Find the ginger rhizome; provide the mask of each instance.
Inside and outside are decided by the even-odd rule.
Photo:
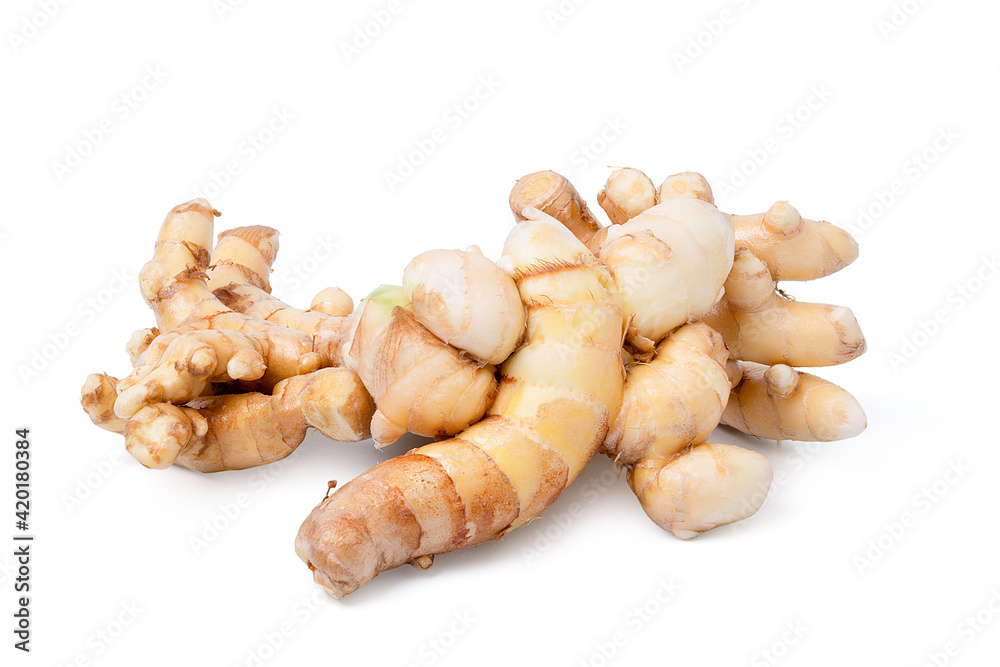
[[[408,563],[424,570],[438,554],[497,539],[540,516],[599,451],[616,461],[644,512],[656,525],[682,539],[749,517],[760,509],[773,480],[769,459],[753,450],[709,441],[719,423],[768,440],[832,441],[853,437],[866,428],[865,413],[850,392],[798,368],[843,364],[865,352],[865,340],[851,310],[844,307],[795,301],[777,283],[822,278],[851,264],[859,250],[850,235],[829,223],[806,219],[784,201],[755,216],[720,212],[707,181],[694,171],[674,174],[657,186],[642,170],[614,169],[596,200],[612,224],[603,226],[571,182],[553,171],[536,172],[518,179],[508,198],[516,223],[496,264],[476,249],[424,251],[403,270],[399,285],[382,285],[357,304],[336,287],[318,293],[308,309],[297,309],[272,296],[268,277],[278,249],[277,231],[265,226],[242,227],[222,232],[213,246],[215,212],[204,199],[178,206],[167,216],[139,283],[156,325],[135,332],[125,347],[134,369],[120,380],[102,373],[88,376],[80,400],[94,424],[124,436],[128,452],[148,468],[182,466],[207,473],[261,465],[290,455],[312,428],[335,440],[371,439],[381,448],[409,432],[438,441],[384,461],[326,496],[301,525],[294,547],[318,583],[340,598],[386,570]]]
[[[527,336],[501,367],[502,381],[486,417],[449,440],[426,446],[384,462],[326,497],[305,520],[296,539],[296,551],[313,573],[314,579],[337,597],[348,594],[383,571],[410,562],[425,568],[435,555],[494,539],[536,518],[572,482],[601,445],[621,401],[623,373],[619,355],[624,323],[618,291],[611,277],[590,252],[559,223],[538,211],[525,211],[526,221],[510,232],[500,264],[516,284],[527,313]]]
[[[82,403],[96,425],[124,435],[128,452],[146,467],[160,469],[175,464],[204,472],[248,468],[284,458],[302,442],[308,428],[315,428],[334,440],[351,441],[367,439],[375,404],[354,371],[337,367],[350,307],[341,291],[329,290],[320,296],[334,314],[294,309],[271,296],[268,278],[277,250],[277,231],[266,227],[246,227],[222,232],[213,252],[214,211],[204,199],[174,207],[161,227],[152,259],[140,273],[141,292],[156,316],[157,326],[135,332],[126,347],[135,368],[122,381],[103,374],[90,375],[82,390]]]

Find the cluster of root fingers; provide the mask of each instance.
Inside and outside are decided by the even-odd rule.
[[[598,453],[614,459],[652,522],[681,539],[754,515],[765,500],[773,474],[767,457],[742,447],[708,441],[719,423],[764,439],[830,442],[855,436],[867,426],[864,412],[850,392],[797,368],[842,364],[865,352],[865,339],[849,308],[791,300],[777,283],[819,279],[849,265],[858,255],[852,236],[830,223],[804,218],[785,201],[753,216],[720,212],[704,177],[690,172],[670,176],[658,187],[639,169],[614,170],[596,200],[612,224],[603,226],[567,178],[547,170],[518,180],[508,200],[516,222],[496,263],[478,249],[425,251],[404,268],[399,285],[382,285],[357,304],[336,287],[321,291],[304,311],[271,296],[269,277],[277,252],[277,231],[266,226],[240,227],[214,235],[215,210],[200,198],[173,208],[162,224],[152,258],[140,273],[140,288],[156,324],[133,334],[126,347],[133,368],[123,379],[93,373],[82,388],[82,404],[96,426],[124,435],[127,451],[145,467],[160,469],[176,464],[206,473],[268,464],[291,454],[311,428],[338,442],[371,439],[381,448],[408,432],[435,438],[435,442],[386,460],[324,497],[303,522],[294,546],[316,581],[340,598],[384,571],[406,563],[426,569],[435,555],[494,539],[539,517]]]

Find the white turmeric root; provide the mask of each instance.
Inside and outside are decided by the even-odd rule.
[[[732,357],[768,364],[782,363],[797,366],[822,366],[843,363],[861,355],[865,349],[864,337],[852,312],[848,308],[794,301],[775,289],[777,280],[810,280],[828,275],[851,263],[857,256],[857,244],[848,233],[828,223],[804,219],[786,202],[777,202],[766,213],[746,216],[727,215],[734,227],[736,258],[725,286],[725,298],[693,319],[701,319],[723,334]],[[603,192],[609,215],[617,224],[594,233],[591,238],[602,244],[596,251],[603,260],[607,252],[603,244],[645,213],[635,213],[652,201],[660,206],[669,201],[697,201],[709,204],[715,203],[711,188],[701,174],[686,172],[667,177],[651,200],[649,195],[650,179],[639,170],[627,169],[613,172]],[[607,194],[635,190],[643,193],[621,204],[627,197]],[[622,289],[628,300],[629,290],[626,284]]]
[[[702,443],[718,424],[731,390],[726,368],[728,352],[721,336],[705,324],[682,326],[701,317],[718,301],[734,258],[734,233],[727,216],[719,212],[711,202],[680,195],[704,192],[696,174],[673,179],[677,187],[660,187],[674,196],[651,208],[641,209],[658,197],[649,178],[637,170],[617,170],[599,199],[615,224],[585,238],[602,263],[609,269],[622,293],[624,310],[629,322],[627,338],[639,361],[629,365],[621,411],[613,422],[603,451],[629,469],[628,481],[647,514],[657,525],[686,539],[711,528],[748,517],[760,508],[770,484],[770,462],[755,453],[719,445],[716,449],[690,448],[691,443]],[[580,197],[565,178],[559,183],[569,201]],[[705,466],[705,451],[715,453],[716,469]]]
[[[862,353],[866,343],[848,308],[796,302],[775,288],[777,280],[811,280],[837,271],[858,256],[853,238],[828,223],[804,219],[784,201],[755,216],[734,216],[718,211],[706,179],[692,171],[670,176],[657,188],[641,170],[614,170],[597,200],[613,224],[603,229],[569,181],[552,171],[536,172],[517,181],[509,199],[517,224],[497,265],[476,250],[423,252],[405,268],[401,287],[382,286],[358,305],[334,287],[317,294],[308,310],[296,309],[271,296],[268,278],[277,250],[277,231],[267,227],[244,227],[224,232],[212,248],[214,210],[202,199],[171,210],[139,282],[158,326],[135,333],[127,348],[135,369],[123,380],[93,374],[84,386],[81,401],[95,425],[125,435],[127,450],[147,467],[183,466],[204,472],[245,468],[285,458],[312,427],[339,441],[372,437],[381,446],[408,432],[445,439],[384,462],[325,498],[301,525],[295,548],[318,582],[340,598],[386,570],[407,563],[426,569],[435,555],[498,538],[540,516],[600,449],[627,469],[627,480],[649,518],[681,539],[753,515],[762,504],[771,482],[771,464],[761,455],[735,446],[705,443],[719,421],[751,434],[780,439],[831,440],[854,436],[865,427],[864,411],[847,391],[785,365],[814,366],[842,363]]]
[[[118,384],[119,395],[115,405],[116,414],[129,419],[145,405],[161,402],[184,403],[203,394],[210,384],[242,380],[249,382],[260,380],[266,372],[265,362],[259,346],[254,339],[237,331],[217,330],[202,330],[193,335],[187,331],[174,331],[158,336],[139,358],[133,373]]]
[[[666,177],[657,190],[657,203],[673,199],[695,199],[713,204],[715,203],[714,196],[710,185],[702,175],[696,172],[684,172]]]
[[[384,286],[362,301],[345,341],[343,355],[346,366],[357,371],[378,405],[371,428],[374,439],[379,446],[393,442],[408,431],[424,436],[443,437],[454,435],[481,419],[494,400],[497,388],[493,363],[507,358],[520,340],[525,326],[524,310],[514,280],[477,250],[466,251],[434,250],[419,255],[403,271],[403,288]]]
[[[624,323],[619,298],[611,277],[587,249],[560,224],[537,212],[528,211],[529,220],[516,227],[508,237],[501,266],[513,275],[528,313],[528,337],[500,369],[504,378],[489,416],[452,439],[429,445],[380,464],[324,499],[303,523],[296,541],[296,551],[313,573],[314,579],[338,598],[349,593],[382,572],[410,561],[425,568],[433,555],[496,538],[538,516],[578,474],[604,440],[611,417],[618,412],[624,378],[619,355]]]

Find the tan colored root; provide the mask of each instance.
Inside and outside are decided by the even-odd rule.
[[[717,302],[733,263],[734,237],[728,218],[710,203],[688,199],[665,201],[622,224],[610,227],[597,255],[614,277],[623,295],[625,310],[630,319],[627,341],[636,348],[645,351],[677,327],[699,319]]]
[[[347,442],[363,440],[370,436],[368,426],[375,407],[356,374],[346,369],[328,368],[284,380],[277,385],[271,395],[254,392],[201,398],[181,407],[166,402],[146,405],[130,419],[125,428],[126,450],[147,468],[163,469],[175,464],[201,472],[213,472],[242,469],[266,464],[285,458],[302,442],[309,427],[315,428],[331,439]]]
[[[714,205],[715,201],[710,185],[702,175],[694,172],[684,172],[670,176],[657,188],[644,172],[633,168],[615,169],[609,177],[604,188],[598,193],[597,200],[614,224],[622,224],[662,202],[677,199],[697,199]],[[594,237],[600,241],[596,247],[588,244],[594,251],[603,242],[605,230],[600,230]]]
[[[666,178],[657,190],[658,203],[672,199],[697,199],[715,205],[714,196],[710,184],[701,174],[694,172],[683,172]]]
[[[332,316],[320,311],[294,308],[269,294],[270,286],[267,279],[278,248],[278,232],[270,227],[255,226],[236,228],[222,232],[212,253],[213,265],[208,274],[208,286],[223,304],[237,312],[306,334],[312,338],[313,350],[322,356],[321,366],[339,365],[343,335],[348,326],[344,316]],[[338,298],[337,308],[345,307],[338,294],[327,292],[328,298]]]
[[[353,312],[354,308],[353,300],[343,289],[332,287],[327,287],[320,291],[313,299],[310,305],[310,310],[326,314],[335,317],[347,317]]]
[[[157,469],[176,463],[202,471],[243,468],[283,458],[300,443],[308,427],[316,427],[332,439],[355,440],[367,438],[374,407],[358,376],[346,369],[330,369],[330,373],[313,373],[338,360],[344,326],[344,318],[290,308],[268,295],[268,275],[277,251],[277,232],[267,227],[242,228],[221,234],[211,268],[209,256],[214,218],[218,214],[202,199],[173,208],[162,225],[152,260],[145,265],[139,278],[143,295],[153,310],[159,327],[136,332],[126,347],[135,366],[131,374],[119,382],[107,376],[92,376],[84,387],[82,402],[96,424],[126,435],[126,449],[143,464]],[[212,291],[213,286],[252,313],[246,315],[228,308]],[[214,396],[218,388],[228,385],[251,393]],[[106,414],[113,400],[114,419]],[[209,271],[216,285],[208,285]]]
[[[539,171],[520,178],[510,192],[509,201],[510,208],[518,222],[525,220],[524,209],[534,208],[560,221],[579,239],[586,244],[599,229],[600,225],[577,190],[564,176],[552,171]]]
[[[858,245],[848,232],[827,222],[803,219],[797,210],[786,202],[775,202],[766,213],[747,215],[729,215],[734,228],[737,248],[747,247],[764,262],[775,281],[788,280],[798,281],[811,280],[829,275],[852,263],[858,257]],[[695,172],[685,172],[673,175],[664,180],[651,200],[647,191],[652,182],[643,172],[635,169],[619,169],[612,173],[598,198],[614,223],[621,224],[657,204],[673,199],[695,199],[714,204],[714,197],[710,184],[702,175]],[[610,195],[615,192],[627,193],[614,198]],[[629,204],[615,206],[615,201],[625,201]],[[603,230],[594,233],[603,240]]]
[[[707,530],[744,519],[756,513],[767,495],[773,476],[771,464],[767,458],[755,452],[731,445],[706,443],[693,446],[678,453],[664,464],[660,462],[640,463],[629,470],[628,481],[647,514],[658,525],[680,539],[690,539]]]
[[[496,396],[495,368],[463,355],[458,349],[440,340],[418,322],[408,307],[384,305],[378,298],[368,297],[359,307],[354,326],[345,345],[345,364],[357,372],[375,400],[377,407],[371,426],[372,437],[379,446],[392,443],[407,432],[433,437],[445,437],[456,434],[482,418]],[[391,295],[406,301],[401,289]]]
[[[721,336],[707,325],[699,323],[681,326],[657,346],[655,356],[647,363],[636,362],[628,365],[622,408],[614,422],[603,447],[606,454],[622,465],[631,465],[647,459],[664,461],[692,443],[704,442],[719,422],[730,393],[730,384],[726,369],[728,352]]]
[[[528,311],[528,338],[500,368],[504,378],[489,416],[449,440],[427,446],[381,464],[334,492],[316,507],[300,528],[295,548],[318,582],[338,598],[349,593],[381,572],[408,562],[428,565],[424,557],[494,539],[538,516],[578,474],[605,438],[610,417],[618,411],[623,377],[619,354],[624,322],[613,280],[583,245],[556,221],[546,217],[516,226],[508,239],[501,265],[514,276]]]
[[[420,254],[409,263],[403,273],[402,287],[411,304],[415,319],[441,340],[463,351],[486,364],[496,365],[510,356],[524,333],[525,313],[514,280],[477,249],[472,251],[448,250],[432,250]]]
[[[145,405],[162,401],[182,403],[202,395],[204,382],[242,381],[243,388],[269,391],[281,380],[324,367],[327,358],[315,351],[311,337],[300,332],[231,310],[216,298],[206,283],[215,212],[205,200],[196,200],[173,208],[162,225],[152,260],[140,272],[140,286],[144,297],[154,312],[161,335],[152,341],[136,360],[136,369],[121,382],[116,414],[127,419]],[[232,271],[234,266],[219,269]]]
[[[140,357],[145,351],[156,337],[160,335],[160,331],[155,327],[135,331],[126,345],[126,350],[133,367],[137,364]]]
[[[211,265],[207,283],[209,289],[213,291],[232,286],[251,286],[265,293],[270,293],[271,288],[269,278],[279,247],[277,230],[266,226],[246,226],[220,232],[211,254]]]
[[[91,374],[87,378],[81,390],[81,404],[93,423],[103,429],[116,433],[124,434],[126,422],[115,414],[114,405],[117,395],[116,389],[118,382],[117,378],[103,374]]]
[[[730,393],[730,383],[726,366],[728,353],[720,335],[705,324],[699,323],[680,327],[657,347],[656,356],[648,363],[636,363],[629,366],[621,410],[604,445],[605,453],[629,469],[628,481],[647,515],[660,527],[686,539],[711,528],[745,518],[757,510],[766,496],[771,467],[765,457],[715,444],[710,449],[691,447],[704,442],[718,424]],[[725,470],[715,470],[708,465],[709,460],[717,462]]]
[[[827,222],[803,219],[797,210],[786,202],[775,202],[766,213],[747,215],[730,215],[736,236],[737,247],[747,247],[766,264],[774,281],[788,280],[799,281],[820,278],[838,271],[854,261],[858,255],[858,245],[849,233]],[[704,177],[694,172],[686,172],[668,177],[658,189],[658,202],[673,198],[693,198],[714,203],[714,197],[710,186]]]
[[[866,348],[864,337],[852,312],[844,307],[795,301],[777,292],[767,266],[748,249],[740,248],[725,286],[726,295],[702,320],[722,334],[733,358],[770,365],[785,364],[792,366],[826,366],[844,363],[862,354]]]
[[[736,234],[738,246],[745,246],[764,262],[775,281],[788,280],[800,281],[820,278],[838,271],[854,261],[858,256],[858,245],[849,233],[827,222],[803,219],[797,210],[785,202],[776,202],[766,213],[753,215],[735,215],[731,217]]]
[[[798,372],[786,365],[768,366],[746,362],[735,362],[739,382],[734,385],[731,397],[722,417],[722,423],[754,436],[776,440],[817,441],[832,441],[855,437],[866,428],[867,420],[862,407],[852,395],[836,385],[812,375]]]
[[[625,169],[616,169],[609,177],[604,187],[597,195],[598,204],[604,209],[613,224],[623,224],[658,203],[656,188],[647,175],[637,169],[627,168]]]
[[[665,202],[695,200],[714,205],[712,189],[704,177],[691,171],[669,176],[654,193],[649,177],[636,169],[621,169],[613,172],[598,199],[614,225],[583,234],[588,246],[609,266],[624,294],[626,311],[632,318],[628,337],[632,352],[642,359],[650,357],[657,338],[683,322],[700,319],[721,333],[733,358],[800,365],[827,365],[846,362],[864,352],[864,339],[853,315],[847,308],[795,302],[774,289],[777,275],[787,279],[810,279],[826,275],[848,264],[856,255],[856,245],[848,234],[828,224],[802,219],[788,204],[778,203],[766,213],[756,216],[727,216],[735,228],[735,260],[725,279],[725,296],[710,309],[674,318],[667,304],[658,302],[678,292],[690,295],[691,289],[677,290],[677,280],[665,280],[661,287],[654,277],[662,266],[674,267],[693,254],[674,241],[664,243],[659,234],[648,238],[632,233],[621,252],[614,247],[628,226],[660,209]],[[685,458],[704,450],[678,448],[705,440],[729,394],[724,387],[722,366],[718,359],[693,376],[669,389],[655,368],[671,366],[661,345],[652,364],[631,366],[632,393],[626,390],[623,412],[605,447],[621,463],[632,465],[640,485],[633,487],[651,518],[668,528],[678,497],[658,492],[651,496],[647,486],[668,458],[673,469],[685,468]],[[731,516],[755,512],[767,493],[756,490],[765,467],[756,465],[734,466],[728,475],[745,474],[746,481],[729,485],[754,493],[755,502],[729,495],[729,503],[742,508]],[[716,415],[698,411],[704,404],[696,388],[712,393],[708,378],[714,376]],[[691,413],[710,418],[685,420],[677,416],[685,406]],[[565,211],[552,212],[571,229],[575,228]],[[640,394],[635,389],[642,381],[658,390]],[[646,447],[665,453],[644,460]],[[682,275],[704,276],[704,269],[680,271]],[[758,249],[767,262],[756,258],[749,248]],[[831,397],[826,408],[833,410],[839,399]],[[691,536],[699,529],[678,528]],[[725,478],[708,476],[706,484]],[[662,243],[668,252],[659,252],[657,243]],[[661,423],[662,414],[674,415]],[[669,257],[669,261],[657,261],[658,256]]]
[[[267,370],[261,350],[254,339],[237,332],[221,330],[208,330],[196,332],[172,332],[159,336],[140,357],[133,373],[118,384],[119,395],[115,407],[117,415],[129,419],[144,406],[152,403],[167,402],[181,404],[204,394],[211,383],[244,380],[250,382],[259,380]]]
[[[204,282],[204,272],[208,266],[214,226],[214,217],[220,215],[205,199],[197,199],[172,208],[163,222],[156,242],[153,259],[145,264],[139,275],[140,288],[144,298],[154,312],[158,329],[162,332],[177,329],[197,311],[203,316],[228,310],[216,301]]]
[[[571,213],[580,207],[551,207],[544,211],[563,223],[594,253],[613,275],[624,298],[624,307],[630,321],[627,337],[630,346],[643,353],[649,353],[657,342],[678,326],[697,320],[717,301],[733,261],[734,235],[729,219],[711,203],[690,198],[672,198],[640,211],[644,206],[657,198],[648,177],[637,169],[616,170],[605,186],[603,199],[612,221],[639,212],[621,223],[594,230],[588,227],[581,232]],[[550,172],[538,172],[522,178],[511,192],[510,201],[517,220],[523,219],[523,212],[514,208],[528,201],[522,193],[524,183],[532,184],[544,175],[544,182],[558,181],[560,191],[580,196],[566,178]],[[628,193],[635,189],[640,193],[633,197]]]

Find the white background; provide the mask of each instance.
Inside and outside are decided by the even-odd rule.
[[[891,0],[716,2],[405,2],[357,53],[345,49],[388,2],[88,2],[48,3],[17,0],[3,4],[0,257],[7,292],[3,339],[9,376],[4,386],[3,540],[13,534],[13,430],[30,425],[33,443],[33,652],[12,650],[13,560],[2,548],[4,664],[58,665],[530,664],[845,665],[985,664],[1000,651],[997,509],[996,384],[997,106],[997,3]],[[125,455],[120,438],[92,427],[78,404],[78,390],[88,372],[127,373],[123,344],[132,330],[153,324],[134,281],[169,207],[203,193],[224,213],[217,228],[265,223],[284,233],[273,281],[277,295],[304,306],[319,288],[336,283],[358,299],[381,282],[397,282],[407,261],[421,250],[477,243],[495,259],[512,222],[505,199],[516,177],[541,168],[563,170],[592,203],[611,165],[642,167],[658,182],[670,173],[698,169],[712,181],[722,210],[750,213],[787,198],[805,214],[852,228],[862,247],[857,264],[812,285],[783,284],[798,298],[852,306],[869,340],[866,356],[820,374],[853,391],[868,411],[869,429],[855,440],[816,447],[755,441],[721,428],[713,439],[747,445],[770,456],[780,479],[757,517],[684,543],[655,528],[607,459],[596,460],[543,518],[500,542],[441,557],[426,573],[400,567],[339,602],[326,598],[292,550],[296,529],[333,479],[345,480],[419,442],[411,437],[379,453],[368,443],[338,444],[313,435],[282,466],[204,476],[181,469],[150,472]],[[216,537],[204,531],[239,500],[240,512]],[[391,189],[386,176],[406,162],[421,163]]]

